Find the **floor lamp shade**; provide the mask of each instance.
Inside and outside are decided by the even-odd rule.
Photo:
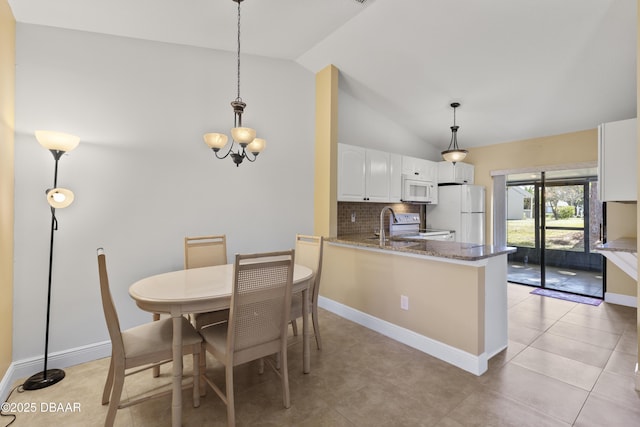
[[[80,138],[77,136],[65,133],[54,131],[39,130],[35,132],[36,139],[45,149],[68,152],[76,148],[80,142]]]
[[[47,200],[51,207],[56,209],[61,208],[65,208],[69,206],[73,202],[74,198],[74,194],[72,191],[65,188],[55,188],[47,191]]]

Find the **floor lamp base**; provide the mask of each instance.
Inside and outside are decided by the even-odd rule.
[[[65,376],[65,372],[60,369],[51,369],[46,371],[46,377],[44,371],[33,375],[26,380],[23,385],[23,390],[35,390],[45,388],[57,383],[62,380]]]

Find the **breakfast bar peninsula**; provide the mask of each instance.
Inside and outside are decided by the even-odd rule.
[[[382,245],[370,235],[348,235],[325,239],[323,270],[319,306],[477,375],[483,374],[488,369],[488,360],[507,347],[507,254],[516,250],[506,246],[501,247],[434,240],[388,239]]]

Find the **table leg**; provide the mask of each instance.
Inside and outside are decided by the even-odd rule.
[[[309,291],[308,287],[302,292],[303,304],[303,367],[303,371],[305,374],[310,372],[310,358],[309,329],[309,325],[308,318],[310,310],[309,303]]]
[[[172,407],[172,427],[180,427],[182,423],[181,421],[182,405],[182,375],[183,371],[182,344],[182,314],[172,314],[173,330],[173,384]]]

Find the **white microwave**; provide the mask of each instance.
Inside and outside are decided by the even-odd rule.
[[[438,187],[434,182],[417,179],[415,176],[409,175],[402,175],[402,202],[410,202],[430,204],[437,204],[438,198]]]

